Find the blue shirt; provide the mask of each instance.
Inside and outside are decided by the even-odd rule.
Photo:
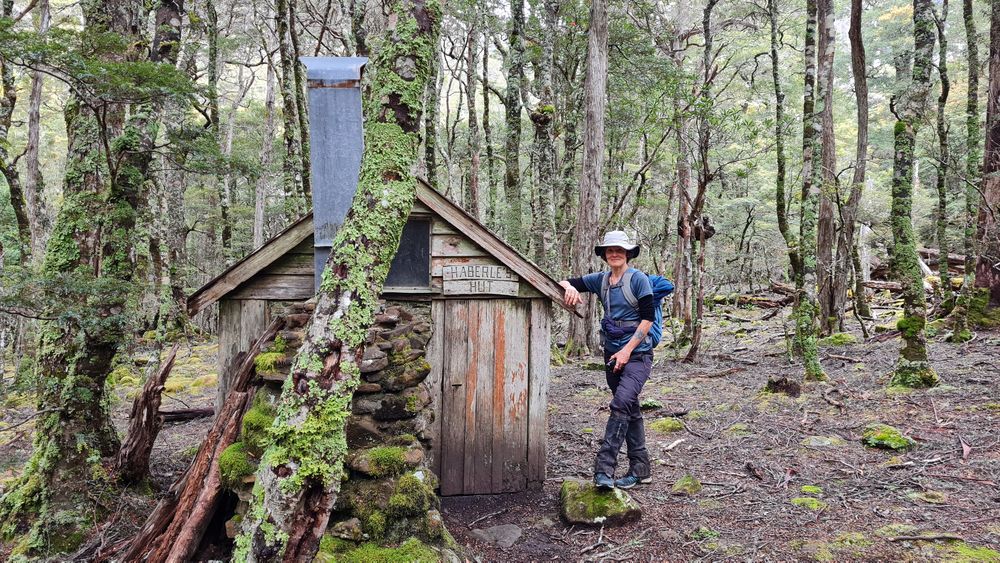
[[[621,282],[610,285],[608,294],[609,304],[605,305],[603,301],[605,297],[602,293],[602,282],[607,272],[598,272],[585,275],[581,278],[588,291],[597,294],[602,303],[602,311],[610,310],[611,319],[625,321],[641,321],[639,309],[630,305],[624,296],[621,287]],[[645,296],[652,295],[651,285],[646,274],[634,268],[627,268],[632,273],[630,286],[637,301]],[[609,353],[614,353],[622,349],[632,336],[626,336],[619,339],[605,341],[605,348]],[[652,351],[652,341],[647,337],[640,345],[635,348],[634,352]]]

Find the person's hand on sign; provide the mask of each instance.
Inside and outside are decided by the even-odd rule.
[[[569,307],[574,307],[582,302],[582,298],[578,290],[575,288],[567,281],[563,281],[559,283],[565,289],[564,298],[564,304]]]

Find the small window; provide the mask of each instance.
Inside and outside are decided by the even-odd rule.
[[[396,288],[405,289],[430,287],[430,237],[431,223],[430,219],[411,217],[407,222],[402,233],[398,250],[391,264],[389,273],[385,283],[386,288]]]

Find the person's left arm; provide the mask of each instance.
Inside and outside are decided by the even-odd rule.
[[[633,290],[638,297],[637,307],[641,320],[632,337],[623,348],[611,356],[615,361],[615,371],[621,371],[628,362],[634,349],[644,342],[655,319],[655,312],[652,291],[647,276],[634,276],[633,280],[638,282],[633,285]]]

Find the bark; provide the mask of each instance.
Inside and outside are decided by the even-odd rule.
[[[964,215],[963,248],[965,259],[962,288],[951,316],[954,320],[952,340],[959,343],[968,340],[972,337],[968,324],[968,311],[974,289],[977,245],[976,238],[978,203],[980,198],[978,187],[982,157],[981,126],[978,101],[979,80],[978,33],[976,26],[973,0],[963,0],[963,16],[966,33],[967,55],[966,144],[966,176],[964,194],[965,211]]]
[[[683,340],[689,339],[691,332],[691,271],[692,267],[690,251],[692,228],[689,220],[691,199],[691,173],[688,143],[688,116],[682,114],[679,100],[675,100],[674,108],[675,116],[675,134],[677,146],[676,168],[677,182],[676,190],[678,195],[677,226],[678,236],[676,246],[674,273],[675,289],[672,306],[673,316],[683,322]]]
[[[218,86],[220,65],[219,54],[219,27],[218,16],[214,0],[209,0],[206,5],[207,19],[208,61],[207,71],[209,106],[209,114],[212,128],[224,159],[228,159],[231,153],[232,141],[232,131],[234,124],[235,115],[231,115],[229,126],[224,140],[220,138],[219,113],[219,98]],[[223,252],[227,254],[231,247],[232,235],[232,229],[229,213],[231,195],[230,174],[229,166],[220,169],[216,179],[219,190],[221,237]],[[242,83],[243,66],[239,70],[238,83]]]
[[[989,308],[1000,307],[1000,218],[1000,158],[1000,2],[992,2],[991,19],[987,115],[984,158],[982,173],[982,200],[979,208],[977,238],[979,253],[976,269],[975,286],[989,291]]]
[[[552,79],[554,68],[554,49],[558,4],[555,0],[545,0],[543,7],[543,25],[541,45],[541,59],[537,64],[538,82],[540,90],[539,103],[530,115],[534,128],[534,144],[533,159],[535,166],[535,196],[538,202],[533,231],[540,240],[535,246],[534,259],[545,271],[555,272],[554,248],[556,232],[554,203],[555,185],[558,180],[556,173],[556,150],[553,134],[555,115],[555,97]]]
[[[849,36],[851,48],[851,61],[857,111],[857,122],[858,130],[856,139],[855,166],[848,200],[840,207],[841,227],[837,242],[836,265],[837,269],[835,275],[838,284],[844,286],[835,293],[835,306],[841,311],[846,300],[846,282],[849,271],[854,270],[854,304],[859,316],[865,319],[871,315],[864,292],[859,284],[863,277],[860,271],[860,259],[855,261],[856,253],[855,234],[858,210],[864,190],[866,175],[869,118],[868,111],[868,90],[866,72],[866,55],[863,42],[861,25],[862,7],[861,0],[852,0],[851,5]]]
[[[427,180],[432,187],[438,188],[437,139],[438,113],[440,102],[440,93],[443,81],[439,56],[436,56],[434,68],[429,82],[425,105],[424,130],[424,156]]]
[[[772,78],[775,97],[775,132],[776,170],[776,193],[775,198],[777,219],[779,231],[785,241],[789,260],[791,275],[793,279],[798,277],[799,262],[796,239],[789,226],[788,217],[788,203],[786,193],[786,162],[784,134],[785,112],[785,95],[782,88],[779,72],[780,65],[779,56],[778,12],[777,0],[768,0],[768,12],[770,27],[770,47],[772,67]]]
[[[819,362],[816,342],[818,330],[817,319],[820,309],[817,297],[817,215],[820,195],[821,165],[819,161],[821,149],[817,133],[820,126],[820,115],[815,110],[817,69],[816,48],[817,8],[816,0],[807,0],[807,19],[804,54],[805,64],[803,113],[803,166],[802,206],[800,220],[800,254],[802,262],[801,276],[796,279],[796,286],[799,292],[794,313],[796,321],[796,348],[804,363],[804,379],[809,380],[822,380],[826,377]]]
[[[298,63],[294,58],[293,48],[290,42],[289,17],[289,0],[277,0],[275,7],[275,20],[278,45],[280,71],[280,90],[282,101],[282,134],[284,149],[282,171],[282,183],[286,218],[290,221],[298,218],[308,206],[304,199],[302,172],[303,168],[302,149],[298,128],[299,123],[295,90],[295,67]]]
[[[892,384],[913,387],[934,386],[938,379],[928,361],[926,342],[926,305],[923,279],[916,250],[916,242],[912,226],[912,200],[914,176],[914,148],[917,129],[925,118],[933,65],[932,56],[936,37],[931,0],[914,0],[914,44],[912,74],[909,84],[894,96],[892,105],[897,118],[894,130],[894,162],[892,182],[892,204],[890,217],[893,239],[890,255],[893,273],[902,286],[904,306],[903,316],[897,324],[904,342],[892,379]]]
[[[347,448],[343,425],[351,411],[352,393],[359,383],[364,344],[389,267],[414,200],[422,110],[420,106],[434,63],[440,26],[440,11],[436,3],[417,0],[398,0],[388,5],[390,16],[383,40],[372,46],[368,76],[372,76],[365,106],[365,148],[358,189],[350,211],[335,237],[314,312],[279,401],[277,417],[271,431],[273,441],[264,454],[258,470],[255,499],[237,542],[235,560],[307,562],[315,556],[339,491]]]
[[[46,241],[51,228],[50,210],[43,195],[44,183],[39,161],[41,120],[40,113],[44,84],[44,74],[39,71],[33,71],[31,75],[31,86],[28,110],[28,136],[25,157],[24,193],[31,230],[31,243],[32,255],[37,258],[43,256]],[[50,29],[51,20],[49,0],[39,0],[37,7],[38,15],[38,35],[46,35]]]
[[[524,250],[524,242],[522,230],[522,214],[520,164],[522,91],[524,74],[524,46],[523,42],[524,18],[524,0],[510,0],[511,20],[508,36],[507,84],[504,103],[506,127],[504,156],[505,160],[504,189],[505,200],[503,225],[506,241],[518,250]]]
[[[604,123],[607,92],[608,46],[608,24],[607,5],[605,0],[593,0],[591,5],[586,76],[584,90],[583,160],[579,184],[579,198],[577,206],[577,221],[574,227],[573,250],[571,257],[571,271],[579,275],[590,272],[595,261],[593,245],[598,238],[599,214],[601,204],[605,151]],[[598,346],[593,328],[595,315],[594,300],[592,296],[583,303],[582,317],[570,317],[569,339],[577,349],[571,352],[578,353],[584,350],[597,350]]]
[[[17,99],[16,80],[11,63],[0,55],[0,173],[6,182],[10,196],[10,202],[15,214],[19,243],[20,262],[24,264],[28,262],[32,248],[32,231],[27,205],[16,166],[16,159],[12,158],[9,152],[9,136]],[[13,14],[14,0],[0,0],[0,18],[10,18]]]
[[[159,412],[159,408],[165,383],[173,366],[180,344],[174,344],[167,357],[154,374],[150,375],[133,403],[129,418],[129,429],[114,462],[112,472],[122,483],[138,483],[149,477],[149,460],[153,445],[164,421]]]
[[[478,60],[478,44],[479,32],[475,23],[479,15],[474,15],[469,26],[466,56],[466,90],[468,121],[469,168],[467,173],[465,207],[476,218],[480,218],[479,203],[480,147],[479,125],[476,107],[476,84],[478,77],[476,73]]]
[[[37,420],[33,454],[20,478],[0,501],[0,527],[5,536],[24,531],[29,556],[42,555],[48,550],[74,548],[66,538],[78,537],[78,525],[93,518],[90,483],[94,471],[103,471],[100,460],[118,452],[118,439],[109,416],[104,384],[112,361],[129,327],[129,304],[134,296],[135,254],[132,250],[140,244],[137,222],[146,201],[146,181],[158,124],[151,102],[136,104],[127,115],[123,104],[108,102],[75,89],[65,107],[68,152],[62,204],[46,249],[42,275],[55,279],[72,276],[72,284],[64,285],[42,305],[45,316],[81,320],[73,323],[56,320],[40,322],[37,372],[41,380],[37,410],[47,413]],[[136,0],[82,1],[85,35],[113,33],[123,37],[128,48],[94,53],[109,64],[125,65],[147,55],[141,35],[149,10]]]
[[[846,295],[846,280],[835,279],[834,250],[836,243],[836,228],[833,199],[837,199],[835,143],[833,125],[833,69],[835,54],[835,24],[832,0],[818,0],[817,13],[819,40],[817,86],[817,103],[821,110],[818,134],[820,138],[820,173],[815,180],[820,187],[820,196],[817,239],[817,267],[820,335],[826,335],[843,330],[844,302]],[[838,291],[844,295],[840,299],[837,295]]]
[[[296,30],[297,14],[297,0],[288,0],[290,36],[293,61],[295,91],[294,96],[299,138],[301,183],[304,202],[303,211],[311,208],[311,179],[309,117],[308,112],[305,69],[298,59],[303,54],[299,44],[300,33]]]
[[[940,17],[937,21],[938,53],[938,71],[940,79],[940,92],[937,103],[936,125],[939,148],[936,182],[938,201],[936,223],[936,236],[940,253],[947,256],[949,252],[947,237],[948,212],[947,207],[947,191],[949,183],[950,163],[949,134],[946,118],[946,107],[950,90],[950,85],[947,67],[947,50],[948,46],[945,30],[948,14],[948,0],[943,0]],[[949,300],[953,297],[947,261],[942,261],[939,265],[940,288],[943,300]]]
[[[487,198],[485,216],[487,225],[494,230],[498,230],[496,215],[498,203],[498,188],[497,184],[495,155],[493,146],[490,101],[489,70],[489,31],[484,24],[483,30],[482,79],[483,113],[482,118],[482,126],[486,157],[487,171]]]

